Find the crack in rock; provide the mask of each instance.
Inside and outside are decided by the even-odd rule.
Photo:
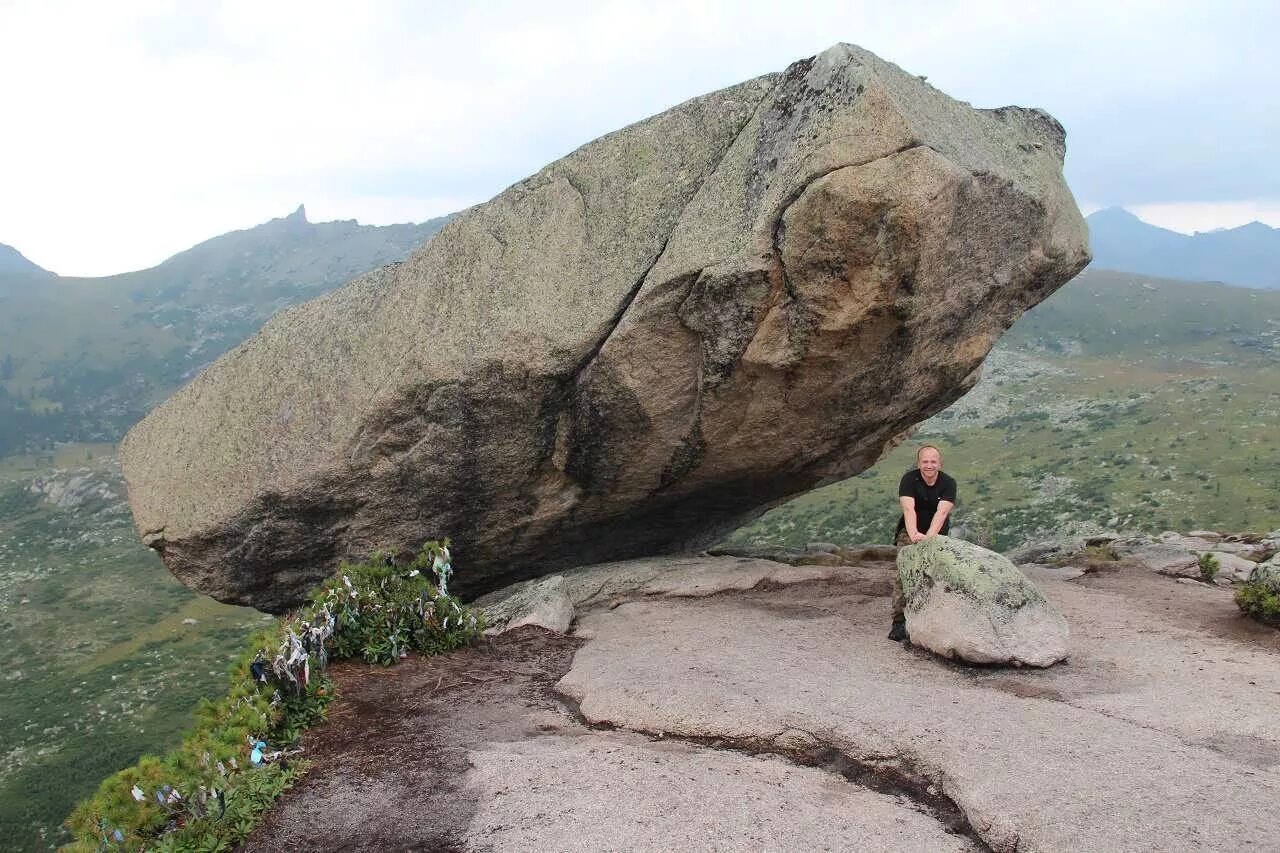
[[[739,737],[678,734],[619,725],[607,720],[591,720],[581,710],[580,702],[552,687],[550,694],[574,721],[590,731],[619,731],[630,732],[661,740],[671,740],[714,750],[734,752],[752,756],[767,755],[779,757],[799,766],[819,769],[841,777],[854,785],[909,802],[919,811],[935,819],[948,834],[966,837],[982,851],[993,849],[971,823],[962,808],[946,794],[942,783],[917,770],[899,755],[878,755],[859,758],[807,731],[791,728],[770,737]],[[1012,849],[1002,848],[1009,853],[1016,853],[1016,844]]]
[[[647,281],[651,273],[665,255],[672,235],[678,230],[687,211],[708,181],[712,179],[733,149],[741,135],[758,114],[762,106],[767,103],[773,87],[763,91],[754,110],[746,117],[733,134],[715,162],[709,166],[698,185],[688,196],[650,263],[639,275],[629,291],[623,298],[607,329],[592,348],[584,355],[570,374],[566,386],[577,382],[588,370],[615,332]],[[585,207],[586,199],[577,186],[573,185],[582,197]]]

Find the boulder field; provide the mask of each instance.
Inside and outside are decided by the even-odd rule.
[[[450,536],[465,567],[456,591],[470,595],[575,565],[704,547],[778,501],[865,470],[910,429],[972,388],[991,345],[1021,315],[1079,272],[1089,261],[1085,223],[1062,177],[1065,131],[1044,111],[1026,108],[974,109],[861,48],[841,44],[775,73],[703,96],[592,142],[459,216],[403,262],[368,273],[327,296],[284,311],[247,342],[225,355],[131,430],[120,450],[138,532],[184,584],[219,599],[277,612],[294,604],[344,558],[361,559],[376,550],[413,551],[425,540]]]

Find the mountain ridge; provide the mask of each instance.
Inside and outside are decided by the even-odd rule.
[[[1094,256],[1093,267],[1188,281],[1213,281],[1260,289],[1280,289],[1280,230],[1256,221],[1241,226],[1187,235],[1147,223],[1123,207],[1110,207],[1086,216]]]
[[[41,267],[28,259],[17,248],[0,242],[0,275],[15,275],[49,277],[56,277],[56,274]]]
[[[30,287],[35,272],[0,273],[0,452],[0,456],[46,446],[51,442],[115,440],[149,409],[219,355],[246,338],[279,310],[322,294],[367,271],[402,259],[436,233],[452,215],[413,224],[365,227],[352,220],[310,224],[301,205],[289,215],[205,240],[151,268],[101,277],[48,277],[49,286]]]

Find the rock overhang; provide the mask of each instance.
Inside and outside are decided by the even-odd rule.
[[[383,547],[408,551],[427,538],[451,536],[458,545],[460,589],[472,592],[571,565],[697,546],[790,495],[864,470],[909,427],[944,407],[970,387],[990,346],[1018,315],[1070,279],[1088,260],[1084,222],[1061,176],[1064,136],[1056,120],[1031,109],[973,110],[858,47],[838,45],[789,69],[698,98],[585,146],[455,219],[404,263],[371,272],[332,294],[283,313],[146,418],[128,436],[121,450],[136,522],[180,580],[219,598],[276,610],[287,607],[336,563]]]

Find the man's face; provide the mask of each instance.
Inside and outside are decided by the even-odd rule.
[[[918,460],[918,468],[926,479],[932,480],[940,469],[941,465],[941,457],[937,450],[930,448],[926,448],[919,453]]]

